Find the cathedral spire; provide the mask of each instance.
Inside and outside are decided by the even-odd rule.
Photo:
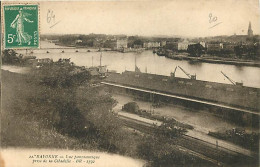
[[[251,37],[253,36],[253,31],[251,27],[251,21],[249,22],[248,31],[248,36]]]

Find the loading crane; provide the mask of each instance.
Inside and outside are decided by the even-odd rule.
[[[174,77],[175,77],[176,69],[177,71],[177,67],[176,65],[174,72],[171,72],[171,76]]]
[[[178,66],[190,79],[195,80],[196,80],[196,74],[194,75],[192,75],[188,73],[183,69],[179,66]]]
[[[242,82],[240,83],[241,82],[236,82],[229,77],[223,72],[221,71],[222,74],[234,85],[241,85],[242,87],[243,83]]]

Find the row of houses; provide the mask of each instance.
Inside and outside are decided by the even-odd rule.
[[[234,52],[235,46],[237,46],[237,44],[231,43],[208,43],[201,41],[203,42],[199,42],[200,45],[209,53],[224,51],[229,52]],[[187,51],[189,46],[190,45],[194,45],[198,43],[194,43],[188,41],[185,41],[181,42],[167,43],[168,47],[170,44],[172,48],[172,50],[179,51]]]
[[[187,50],[189,44],[191,44],[189,41],[185,40],[183,42],[179,42],[161,41],[147,41],[142,43],[136,44],[133,46],[132,47],[136,49],[143,48],[148,49],[161,48],[165,47],[169,45],[173,45],[173,49],[180,50]],[[112,40],[107,41],[107,44],[105,41],[105,46],[103,47],[108,47],[112,49],[113,50],[120,50],[128,48],[131,48],[128,46],[128,42],[129,42],[127,38],[120,38],[122,39]],[[83,43],[83,41],[79,39],[78,39],[76,40],[75,41],[75,45],[79,45]],[[94,40],[93,46],[95,43],[95,47],[96,45]]]
[[[233,43],[207,43],[206,45],[206,49],[208,53],[213,52],[218,52],[223,51],[230,52],[234,52],[234,50],[237,45]]]
[[[144,42],[143,45],[135,45],[134,48],[148,48],[146,49],[153,48],[157,48],[161,47],[161,43],[159,42]],[[128,48],[128,44],[127,46],[128,40],[126,39],[119,39],[118,41],[117,39],[116,46],[117,49]]]
[[[166,41],[162,41],[164,42],[144,42],[143,45],[134,45],[134,48],[147,48],[145,49],[157,48],[162,47],[166,45]],[[123,49],[128,48],[128,40],[126,39],[118,39],[116,43],[116,49]]]
[[[143,45],[144,48],[149,48],[147,49],[152,48],[157,48],[161,47],[161,43],[159,42],[144,42]]]
[[[236,43],[238,44],[230,43],[207,43],[204,48],[200,43],[198,43],[189,45],[187,51],[190,55],[197,56],[199,56],[204,53],[213,54],[220,54],[223,56],[231,55],[234,54],[240,57],[243,56],[248,56],[253,59],[257,58],[258,59],[259,59],[260,51],[260,43],[258,42],[254,43]]]
[[[187,51],[189,45],[195,44],[195,43],[185,40],[181,42],[170,42],[166,41],[158,42],[145,42],[144,41],[143,46],[139,45],[135,45],[134,49],[135,48],[144,48],[148,49],[155,48],[160,48],[165,47],[168,49],[174,50],[177,51]],[[235,46],[235,44],[225,43],[210,43],[200,42],[201,45],[209,51],[219,51],[225,49],[223,50],[233,51]],[[119,39],[121,40],[117,40],[115,49],[119,50],[120,49],[124,49],[128,48],[128,43],[127,39]]]
[[[200,43],[205,49],[206,52],[209,53],[225,52],[226,52],[230,53],[235,52],[235,47],[239,44],[231,43],[204,43],[204,45],[203,45]]]
[[[126,38],[122,38],[124,39],[116,39],[118,40],[109,41],[109,44],[106,46],[114,50],[127,50],[128,48],[133,49],[138,49],[142,48],[149,49],[163,48],[175,51],[184,51],[184,52],[188,50],[189,45],[193,45],[196,43],[186,40],[178,42],[164,41],[159,41],[161,42],[155,41],[143,42],[143,45],[140,44],[132,46],[134,48],[130,48],[128,45],[128,39]],[[233,43],[225,43],[221,42],[217,43],[210,43],[208,42],[206,43],[202,41],[198,43],[203,46],[208,53],[211,53],[223,51],[230,52],[234,52],[235,46],[237,46],[237,44]],[[77,43],[81,43],[83,41],[79,40],[74,41]]]

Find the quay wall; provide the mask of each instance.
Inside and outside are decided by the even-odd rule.
[[[153,74],[141,73],[127,71],[121,74],[117,73],[109,73],[105,81],[108,82],[119,84],[127,86],[131,86],[137,88],[141,88],[154,91],[176,95],[184,97],[188,97],[196,99],[203,100],[210,102],[214,102],[240,108],[247,109],[254,111],[259,112],[259,103],[260,99],[259,97],[260,93],[260,89],[236,85],[225,84],[212,82],[196,80],[158,75]]]
[[[203,111],[208,112],[215,116],[220,118],[234,123],[239,125],[258,128],[259,124],[259,116],[251,113],[247,113],[230,109],[213,106],[194,102],[178,99],[169,97],[161,96],[156,94],[152,94],[147,92],[142,92],[135,90],[110,85],[106,85],[104,86],[108,88],[107,90],[111,93],[113,93],[133,97],[131,98],[138,99],[144,101],[148,101],[153,102],[155,106],[158,105],[165,105],[163,104],[189,108],[189,110],[195,112],[199,111]]]

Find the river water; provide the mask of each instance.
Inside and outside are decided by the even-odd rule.
[[[202,80],[223,83],[232,84],[221,74],[221,70],[222,71],[236,82],[243,82],[245,86],[254,87],[260,88],[260,68],[255,67],[241,66],[218,64],[203,63],[199,62],[193,63],[186,61],[175,60],[153,54],[151,50],[148,50],[141,53],[130,52],[128,53],[123,53],[111,51],[103,52],[97,52],[97,49],[93,49],[81,48],[83,49],[68,48],[64,49],[59,46],[53,44],[48,42],[42,41],[41,44],[41,49],[37,50],[34,50],[32,55],[36,56],[38,58],[52,58],[55,62],[60,58],[71,58],[72,62],[79,66],[88,66],[86,67],[96,66],[100,65],[100,57],[102,53],[102,65],[106,65],[109,70],[114,70],[120,73],[126,70],[131,71],[135,71],[135,61],[141,72],[145,72],[154,74],[165,75],[169,76],[171,72],[173,72],[176,66],[180,66],[187,72],[191,74],[196,74],[198,80]],[[176,74],[177,77],[188,78],[180,69],[177,69]],[[18,53],[26,54],[25,50],[19,50]],[[63,49],[65,53],[61,53]],[[92,52],[87,52],[89,50]]]
[[[243,66],[228,65],[204,63],[191,63],[188,61],[180,61],[158,56],[150,50],[139,53],[122,53],[109,51],[107,52],[102,52],[102,65],[106,65],[109,70],[115,70],[118,72],[122,72],[126,70],[133,71],[135,70],[135,59],[136,61],[136,65],[140,68],[141,72],[144,72],[169,76],[171,72],[173,72],[176,66],[180,66],[191,74],[196,74],[198,80],[203,80],[222,83],[231,83],[219,72],[222,71],[235,81],[243,82],[245,86],[255,87],[260,88],[260,68]],[[216,117],[209,113],[201,111],[193,112],[186,108],[178,107],[170,105],[166,105],[159,108],[153,109],[156,114],[172,118],[184,123],[194,126],[195,130],[206,134],[210,131],[223,131],[239,126]],[[41,42],[41,49],[33,51],[33,55],[39,58],[50,58],[56,61],[60,58],[71,58],[72,62],[79,66],[86,66],[88,67],[100,65],[100,58],[101,52],[97,52],[98,49],[94,49],[84,48],[80,49],[72,48],[66,48],[46,42]],[[120,110],[123,105],[131,101],[136,101],[141,108],[147,110],[151,110],[151,103],[137,100],[123,95],[113,94],[113,98],[117,100],[118,104],[115,108],[115,110]],[[188,77],[178,68],[175,76],[186,78]],[[245,127],[247,131],[255,131],[254,129],[248,128]],[[25,50],[20,50],[17,52],[25,54]],[[63,51],[64,49],[64,53],[60,53]],[[89,49],[92,52],[88,52]]]

